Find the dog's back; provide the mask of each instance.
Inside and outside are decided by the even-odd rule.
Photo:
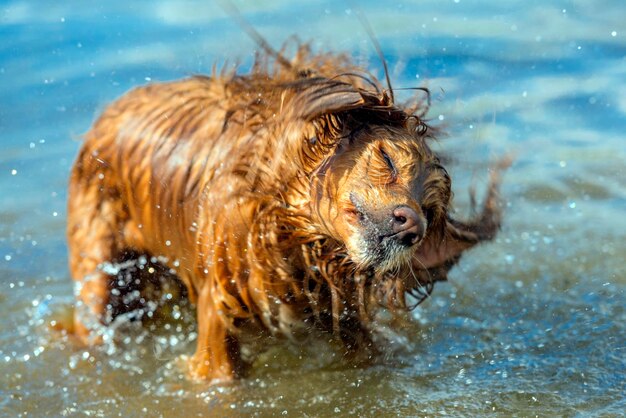
[[[90,258],[87,248],[76,248],[75,244],[81,242],[83,234],[95,234],[94,224],[105,223],[111,228],[109,235],[122,228],[123,243],[117,238],[108,258],[112,260],[129,248],[161,255],[184,262],[186,254],[178,253],[179,249],[192,247],[194,237],[188,226],[182,229],[179,225],[192,225],[202,190],[226,155],[236,152],[237,143],[224,141],[217,146],[221,127],[211,121],[223,120],[223,111],[216,104],[220,100],[211,89],[211,84],[203,79],[190,79],[184,81],[151,85],[135,89],[108,107],[87,135],[73,170],[70,185],[68,232],[72,251],[81,251],[83,257],[71,257],[73,277],[80,280],[85,272],[85,258]],[[89,244],[99,248],[99,240],[95,238]],[[92,211],[90,216],[80,212]]]
[[[131,249],[160,255],[181,266],[181,271],[193,269],[194,255],[188,251],[195,246],[196,219],[202,193],[208,190],[216,194],[227,194],[228,190],[219,190],[220,181],[211,189],[211,184],[217,176],[236,173],[239,167],[249,167],[270,147],[269,138],[261,133],[269,122],[265,113],[271,112],[274,103],[255,98],[252,93],[240,91],[237,80],[228,81],[222,78],[195,77],[180,81],[147,85],[133,90],[109,106],[88,133],[73,170],[70,185],[68,233],[72,250],[80,251],[83,257],[72,256],[72,273],[79,281],[85,272],[83,258],[90,258],[86,249],[75,249],[73,244],[102,217],[101,221],[123,230],[123,243],[118,238],[109,259],[115,259],[119,252]],[[247,181],[245,175],[240,175],[239,188]],[[80,212],[94,211],[99,212],[86,216]],[[88,242],[97,247],[98,240]],[[229,184],[228,188],[236,188],[237,184]]]

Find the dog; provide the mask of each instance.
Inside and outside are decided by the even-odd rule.
[[[314,52],[302,43],[290,61],[278,53],[261,53],[248,75],[224,70],[172,82],[155,83],[136,88],[107,107],[85,137],[70,175],[67,230],[70,272],[76,283],[75,333],[86,342],[97,342],[97,330],[114,320],[115,275],[106,267],[132,253],[156,257],[181,280],[197,312],[197,348],[188,365],[193,378],[223,381],[245,375],[248,366],[241,358],[242,333],[251,328],[290,338],[314,328],[337,338],[349,352],[358,352],[372,345],[373,315],[381,309],[396,313],[410,309],[430,294],[436,281],[442,281],[466,250],[495,236],[501,222],[498,169],[493,171],[482,210],[468,223],[451,218],[451,180],[438,155],[429,147],[435,131],[423,119],[427,104],[399,105],[378,79],[352,63],[347,55]]]

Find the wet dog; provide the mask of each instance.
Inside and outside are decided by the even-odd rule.
[[[68,233],[71,273],[77,284],[76,333],[86,340],[112,320],[114,277],[104,266],[131,253],[156,256],[180,278],[197,310],[197,349],[190,361],[190,371],[196,378],[228,380],[245,372],[240,353],[241,334],[251,326],[290,338],[313,327],[337,337],[349,351],[358,351],[371,344],[372,316],[377,310],[403,311],[425,298],[467,249],[494,236],[500,224],[497,194],[498,174],[493,174],[482,212],[468,223],[450,218],[451,180],[437,155],[429,147],[432,131],[422,118],[423,106],[411,108],[394,103],[393,94],[343,55],[313,54],[303,45],[291,61],[272,53],[261,56],[246,76],[228,72],[139,87],[110,105],[89,130],[72,171],[69,190]]]

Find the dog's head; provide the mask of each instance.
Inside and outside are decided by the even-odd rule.
[[[296,184],[308,184],[309,193],[296,192],[299,197],[293,200],[295,205],[308,205],[311,216],[307,230],[315,235],[328,236],[338,243],[337,248],[359,270],[368,270],[378,277],[414,278],[411,287],[446,279],[447,272],[458,260],[463,252],[480,242],[493,238],[500,225],[500,216],[498,191],[500,170],[508,165],[506,159],[493,171],[483,209],[470,222],[459,222],[449,216],[452,195],[450,178],[436,155],[429,147],[432,131],[419,116],[394,104],[392,99],[374,82],[340,81],[335,78],[316,77],[294,82],[291,86],[296,92],[286,103],[285,123],[280,135],[286,140],[279,154],[288,156],[280,169],[274,171],[279,179],[294,178]]]
[[[446,280],[448,272],[466,250],[480,242],[494,237],[500,223],[498,191],[499,170],[493,170],[483,210],[468,222],[460,222],[450,217],[451,195],[451,179],[429,146],[434,131],[420,118],[427,109],[418,102],[412,107],[398,106],[377,80],[334,64],[330,58],[321,71],[293,71],[269,87],[265,94],[276,98],[277,107],[270,110],[275,122],[267,125],[269,137],[275,139],[264,144],[264,152],[256,153],[259,163],[253,165],[254,190],[268,190],[269,194],[258,224],[248,237],[248,248],[254,260],[264,261],[263,267],[274,270],[277,278],[273,294],[286,293],[282,307],[298,305],[299,296],[304,299],[302,306],[320,320],[329,319],[322,314],[328,307],[332,312],[333,330],[338,330],[340,321],[354,314],[367,321],[369,317],[369,306],[385,306],[393,311],[414,307],[429,295],[436,281]],[[406,294],[413,295],[415,303],[408,305]],[[258,306],[271,306],[267,299]],[[252,285],[263,289],[267,284]]]
[[[442,238],[451,194],[449,177],[412,123],[404,126],[372,125],[365,123],[344,134],[334,151],[324,162],[318,173],[320,184],[316,198],[318,220],[334,238],[344,244],[352,260],[360,266],[383,271],[398,269],[407,264],[427,237]]]
[[[313,221],[321,230],[345,247],[348,256],[359,268],[372,269],[379,273],[394,271],[410,264],[418,249],[428,240],[434,243],[442,238],[445,232],[447,215],[451,197],[451,183],[448,174],[427,144],[428,128],[419,117],[407,113],[394,105],[386,95],[364,89],[348,83],[319,78],[305,82],[300,94],[296,95],[292,103],[300,118],[315,126],[303,143],[298,141],[300,160],[312,185],[310,198]]]
[[[443,236],[451,192],[450,178],[428,146],[421,131],[413,121],[393,125],[369,124],[360,120],[357,125],[347,126],[334,150],[322,163],[316,173],[318,186],[315,190],[314,202],[317,221],[333,238],[344,244],[351,259],[360,267],[373,268],[379,272],[398,270],[410,263],[417,250],[426,239],[439,239]]]

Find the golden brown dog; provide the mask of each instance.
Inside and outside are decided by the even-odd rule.
[[[79,285],[75,324],[78,335],[88,341],[95,328],[110,321],[112,277],[104,266],[131,251],[160,257],[181,278],[197,308],[198,330],[197,349],[189,367],[194,377],[227,380],[243,372],[239,349],[241,329],[254,324],[276,335],[290,335],[313,326],[338,337],[353,352],[370,343],[371,315],[380,307],[399,312],[429,295],[436,280],[445,280],[448,271],[466,249],[495,235],[500,217],[497,207],[497,178],[494,174],[482,213],[470,223],[460,223],[449,216],[452,182],[428,143],[432,132],[414,109],[397,105],[376,79],[350,63],[347,57],[328,54],[313,54],[303,45],[292,61],[261,56],[249,74],[224,73],[137,88],[109,106],[88,133],[70,177],[68,228],[71,274]]]

